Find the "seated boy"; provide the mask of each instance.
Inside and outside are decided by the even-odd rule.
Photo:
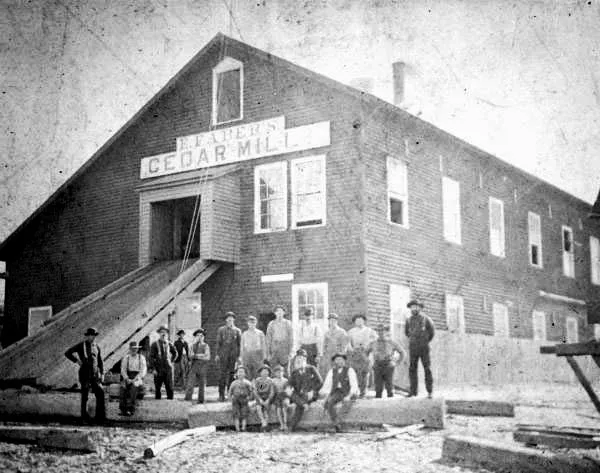
[[[271,373],[271,368],[267,365],[265,365],[260,368],[258,377],[253,382],[254,394],[256,401],[257,414],[261,422],[261,431],[266,431],[268,423],[269,411],[270,406],[274,398],[275,392],[273,381],[270,377]]]
[[[247,421],[249,414],[249,402],[253,393],[253,384],[245,378],[245,368],[242,366],[238,366],[236,373],[237,377],[232,383],[229,390],[229,395],[232,405],[232,414],[234,421],[236,431],[246,431]]]
[[[272,379],[274,387],[274,396],[273,403],[275,407],[277,416],[280,423],[280,429],[283,431],[287,431],[287,412],[289,404],[289,397],[286,391],[288,386],[288,380],[284,376],[284,368],[280,365],[276,365],[273,370],[274,376]]]

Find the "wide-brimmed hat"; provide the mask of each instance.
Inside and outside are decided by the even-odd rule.
[[[175,334],[179,335],[181,334],[185,335],[185,330],[181,329]]]
[[[302,356],[306,358],[308,357],[307,352],[306,350],[301,348],[296,351],[296,356]]]
[[[260,373],[265,369],[267,369],[269,371],[269,375],[271,375],[272,371],[270,366],[266,364],[262,365],[258,371],[258,373]]]
[[[229,311],[225,313],[224,318],[226,319],[230,317],[236,318],[236,314],[233,312],[231,311]]]
[[[347,361],[347,355],[343,353],[337,353],[332,356],[331,361],[334,362],[336,358],[340,357]]]
[[[139,349],[140,347],[140,346],[137,342],[133,341],[129,343],[129,348],[132,349],[132,348]]]
[[[366,315],[364,314],[355,314],[352,318],[352,322],[355,322],[357,318],[364,318],[362,319],[366,321]]]
[[[91,327],[85,331],[84,336],[97,336],[99,333],[95,328]]]
[[[193,332],[193,336],[195,336],[201,333],[203,335],[207,334],[206,333],[205,329],[201,328],[199,328]]]
[[[339,319],[339,317],[337,313],[331,313],[328,315],[328,319],[337,319],[335,320]]]
[[[424,308],[424,304],[420,301],[417,299],[413,299],[409,301],[407,305],[407,308],[409,308],[414,305],[421,306],[419,307]]]
[[[163,331],[167,331],[165,332],[169,333],[169,330],[167,326],[163,325],[161,326],[157,329],[157,333],[161,333]]]
[[[314,313],[314,312],[313,308],[309,307],[310,308],[305,309],[304,314],[305,317],[312,316],[316,315]]]

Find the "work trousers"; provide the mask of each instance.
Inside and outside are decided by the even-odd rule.
[[[186,382],[188,367],[188,361],[186,356],[182,354],[181,360],[174,364],[174,387],[180,389],[186,387]]]
[[[277,365],[281,365],[284,370],[284,377],[288,378],[289,372],[289,360],[290,348],[286,345],[279,345],[275,344],[275,346],[271,353],[269,360],[269,363],[272,369]]]
[[[381,398],[384,386],[387,392],[387,397],[393,397],[393,378],[395,366],[389,361],[375,361],[374,368],[374,380],[375,384],[376,398]]]
[[[306,394],[302,393],[298,393],[294,391],[291,396],[290,400],[295,406],[294,412],[290,421],[290,429],[295,430],[298,424],[301,420],[303,416],[305,410],[307,406],[312,401],[308,402]]]
[[[351,352],[350,357],[351,366],[356,372],[360,396],[364,396],[366,392],[367,383],[370,370],[369,365],[369,361],[367,353],[365,349],[359,348]]]
[[[137,397],[140,387],[136,386],[132,383],[125,384],[121,384],[120,391],[120,400],[119,407],[120,411],[124,413],[129,412],[135,412],[136,403]]]
[[[204,403],[205,399],[205,391],[207,371],[207,361],[203,360],[193,360],[189,371],[187,381],[185,393],[185,400],[191,401],[193,396],[193,391],[196,385],[198,387],[198,403]]]
[[[338,413],[336,408],[337,404],[341,403],[346,395],[341,389],[335,389],[327,398],[324,404],[324,408],[328,413],[331,420],[336,426],[339,425],[338,418]]]
[[[161,399],[161,388],[164,383],[167,399],[173,399],[173,366],[167,365],[159,369],[154,377],[155,393],[155,399]]]
[[[252,351],[246,352],[242,358],[242,363],[246,369],[247,377],[250,381],[256,378],[260,369],[264,363],[264,354],[262,350],[256,350]]]
[[[219,355],[219,382],[218,386],[220,399],[224,399],[227,392],[230,386],[233,381],[235,373],[235,368],[237,357],[234,353],[224,353]]]
[[[89,391],[91,390],[95,396],[96,402],[95,420],[100,421],[104,421],[106,417],[105,396],[103,388],[99,380],[95,377],[80,377],[81,393],[81,417],[85,420],[89,418],[87,411],[87,405],[89,397]]]
[[[433,379],[430,364],[430,355],[429,344],[424,345],[409,345],[409,368],[410,390],[410,394],[416,396],[418,393],[418,361],[421,360],[425,375],[425,384],[427,392],[431,395],[433,388]]]

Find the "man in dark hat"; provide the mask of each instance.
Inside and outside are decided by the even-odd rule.
[[[193,334],[195,338],[194,342],[191,347],[191,364],[188,376],[185,394],[185,400],[192,401],[193,391],[196,385],[198,385],[198,403],[204,403],[205,397],[206,376],[209,362],[211,357],[209,345],[205,341],[205,330],[202,328],[195,330]]]
[[[168,400],[173,399],[173,361],[177,356],[177,352],[173,344],[168,340],[169,330],[167,326],[162,326],[158,329],[159,339],[153,343],[150,348],[150,364],[153,370],[155,389],[155,399],[161,399],[161,388],[164,383]]]
[[[365,397],[369,375],[371,368],[367,351],[371,343],[378,338],[375,331],[366,325],[366,316],[363,314],[355,314],[352,319],[354,326],[348,332],[350,343],[350,363],[357,375],[360,393],[360,397]]]
[[[147,364],[144,356],[139,353],[139,345],[133,340],[129,345],[129,352],[121,361],[121,374],[122,380],[120,390],[120,402],[119,407],[121,415],[129,416],[135,414],[136,403],[138,392],[143,386],[143,380],[147,373]]]
[[[78,375],[81,388],[81,416],[83,421],[91,421],[87,411],[87,403],[90,389],[94,393],[96,404],[95,421],[99,423],[104,422],[106,418],[105,401],[105,397],[102,383],[104,372],[103,362],[100,349],[95,341],[98,331],[94,328],[88,328],[84,334],[85,340],[72,347],[65,352],[65,356],[71,361],[79,365],[79,371]]]
[[[409,361],[410,397],[418,395],[418,361],[421,360],[425,374],[425,383],[429,398],[432,398],[433,383],[433,379],[430,366],[430,351],[429,344],[434,337],[435,331],[433,321],[427,316],[421,313],[424,304],[418,300],[413,299],[406,305],[411,311],[411,315],[407,320],[405,327],[405,334],[409,340]]]
[[[391,335],[390,327],[380,324],[377,329],[378,339],[372,342],[368,349],[368,353],[372,357],[372,361],[374,376],[376,398],[381,398],[384,385],[387,392],[387,397],[393,397],[393,377],[396,363],[405,358],[405,351],[400,345],[392,340]]]
[[[235,326],[235,320],[236,316],[234,312],[227,312],[225,315],[225,325],[221,326],[217,331],[216,350],[216,355],[215,360],[219,368],[219,402],[225,401],[225,394],[228,390],[234,378],[236,363],[239,359],[240,355],[241,341],[241,330]]]
[[[333,366],[327,374],[322,389],[327,396],[323,407],[327,411],[336,431],[339,432],[341,427],[336,406],[343,401],[349,401],[356,398],[360,394],[356,373],[353,368],[347,366],[347,357],[345,353],[336,353],[331,359]]]
[[[177,356],[174,362],[174,385],[176,389],[180,389],[185,388],[188,369],[189,357],[189,348],[188,344],[185,340],[185,330],[181,329],[177,332],[177,340],[173,343],[177,352]]]
[[[291,421],[290,430],[295,430],[303,415],[307,405],[317,400],[319,391],[322,385],[322,379],[317,369],[313,366],[307,364],[307,352],[303,349],[299,349],[296,353],[294,361],[294,368],[289,379],[289,393],[291,402],[295,404],[295,409]]]

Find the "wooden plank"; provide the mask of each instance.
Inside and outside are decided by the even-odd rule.
[[[514,417],[515,415],[513,403],[495,401],[479,400],[447,400],[446,403],[447,414],[453,414],[479,416],[491,416]]]
[[[73,429],[50,428],[46,427],[28,426],[24,427],[20,426],[0,426],[0,440],[19,443],[34,443],[44,447],[65,449],[81,451],[90,453],[98,450],[89,432]]]
[[[558,356],[576,356],[593,355],[600,356],[600,341],[592,341],[587,342],[558,344],[553,346],[544,346],[540,347],[540,353],[545,354],[554,353]]]
[[[184,430],[168,436],[167,437],[156,442],[144,450],[144,458],[151,458],[155,457],[164,451],[189,440],[195,439],[199,437],[204,437],[217,431],[214,425],[212,426],[208,426],[189,429]]]
[[[422,424],[417,424],[399,428],[384,424],[383,427],[386,431],[386,432],[377,436],[375,440],[378,441],[382,441],[390,438],[394,438],[400,435],[410,434],[419,430],[423,429],[424,425]]]
[[[597,473],[600,467],[600,463],[591,459],[552,453],[546,450],[537,450],[506,442],[500,442],[465,436],[452,435],[444,438],[442,450],[442,461],[446,463],[453,463],[457,462],[480,466],[494,470],[519,472],[524,473]]]
[[[566,359],[569,364],[573,370],[577,378],[587,393],[595,407],[598,412],[600,412],[600,400],[595,393],[593,388],[587,379],[585,375],[574,358],[571,356],[567,356]]]
[[[414,398],[394,397],[378,399],[362,399],[342,403],[338,410],[345,413],[340,416],[343,424],[355,426],[379,426],[383,424],[402,426],[417,424],[422,424],[429,428],[444,429],[445,407],[444,399],[438,398],[431,399],[421,398]],[[197,427],[209,425],[226,426],[233,426],[230,403],[195,405],[188,412],[188,423],[190,427]],[[330,420],[323,408],[323,401],[321,400],[309,405],[298,428],[318,428],[331,426]],[[253,410],[248,420],[248,425],[259,425],[260,421]],[[274,412],[270,412],[270,421],[275,423],[277,419]],[[291,405],[289,411],[290,417],[295,407]]]
[[[528,431],[515,431],[513,435],[514,440],[529,445],[544,445],[556,448],[593,449],[600,446],[600,437],[589,437],[575,436],[567,434]]]
[[[559,434],[566,434],[574,436],[587,437],[600,437],[600,429],[580,427],[562,426],[552,426],[536,424],[516,424],[516,430],[519,431],[529,432],[531,431],[548,433]]]
[[[541,346],[540,349],[540,353],[543,354],[556,354],[556,346],[554,345],[550,346]]]

